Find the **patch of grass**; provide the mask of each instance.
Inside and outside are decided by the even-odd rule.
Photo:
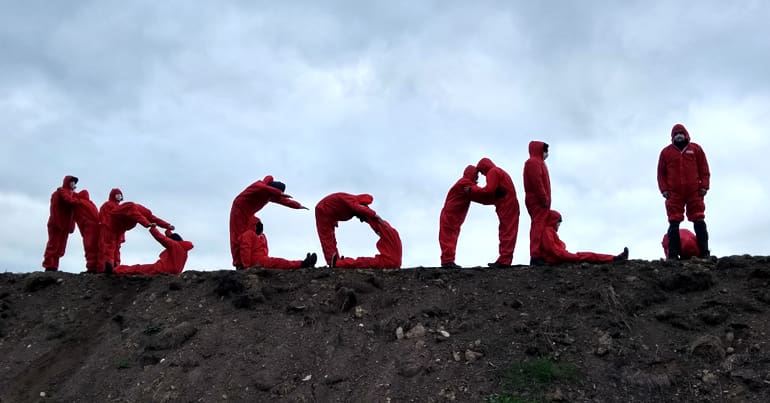
[[[126,369],[131,368],[131,364],[129,359],[127,358],[117,358],[114,364],[117,369]]]
[[[544,401],[544,393],[553,383],[572,383],[578,379],[578,372],[576,367],[572,364],[556,362],[544,356],[533,360],[516,363],[502,373],[504,392],[486,397],[486,403],[539,403]],[[525,391],[529,393],[524,393],[524,397],[516,396]]]
[[[514,389],[518,389],[526,387],[534,387],[538,389],[555,382],[571,382],[577,380],[577,369],[571,364],[555,362],[552,360],[544,357],[540,357],[531,361],[527,361],[514,364],[508,369],[504,375],[506,386]]]
[[[486,399],[486,403],[540,403],[536,400],[526,399],[518,397],[513,396],[510,394],[496,394],[491,396]]]

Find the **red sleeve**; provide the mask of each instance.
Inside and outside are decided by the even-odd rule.
[[[153,222],[155,223],[162,228],[169,230],[171,226],[169,223],[162,219],[156,216],[151,214],[149,219]]]
[[[657,178],[659,189],[661,193],[670,190],[667,187],[667,168],[665,155],[666,147],[660,153],[657,171]]]
[[[75,192],[70,189],[66,189],[62,188],[60,193],[62,201],[66,204],[72,205],[78,202],[77,196]]]
[[[174,241],[160,233],[160,231],[155,227],[151,227],[150,230],[151,235],[165,248],[169,248],[171,243]]]
[[[532,192],[540,202],[549,202],[545,184],[543,170],[541,164],[529,158],[525,163],[524,171],[525,175],[524,179],[527,183]]]
[[[710,172],[708,163],[706,158],[705,153],[699,145],[696,155],[696,158],[698,166],[699,176],[701,188],[708,189],[710,188]]]
[[[500,179],[497,171],[494,167],[487,172],[486,178],[486,184],[483,188],[471,189],[471,193],[477,193],[477,195],[485,199],[490,198],[494,199],[496,191],[499,185]]]
[[[369,219],[374,219],[378,214],[372,209],[367,206],[357,203],[351,205],[352,209],[357,216],[362,217]]]
[[[298,209],[302,207],[301,203],[300,203],[293,199],[288,197],[282,196],[275,200],[274,201],[274,202],[291,208]]]

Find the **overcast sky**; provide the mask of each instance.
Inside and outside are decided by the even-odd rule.
[[[399,231],[404,245],[403,267],[439,265],[438,218],[447,192],[466,166],[488,156],[513,177],[522,210],[514,264],[528,263],[529,217],[525,211],[522,172],[530,139],[549,142],[553,206],[565,218],[559,233],[570,251],[618,253],[627,245],[633,258],[662,258],[661,238],[667,227],[664,203],[656,184],[657,159],[674,123],[683,123],[705,151],[712,170],[711,190],[705,201],[713,255],[767,254],[770,236],[768,132],[770,125],[770,3],[763,1],[552,1],[548,2],[388,1],[197,1],[46,1],[0,2],[0,273],[39,270],[45,245],[50,195],[67,174],[80,177],[79,189],[88,189],[97,205],[104,203],[112,187],[122,188],[126,199],[144,204],[194,243],[186,270],[230,269],[228,218],[232,199],[249,184],[269,174],[287,184],[287,192],[311,210],[293,210],[271,203],[260,212],[273,256],[301,258],[308,252],[320,252],[312,208],[323,196],[338,191],[373,194],[373,208]],[[497,259],[497,219],[493,208],[474,204],[461,231],[456,262],[464,266],[484,265]],[[367,225],[351,219],[337,230],[340,251],[344,256],[374,255],[376,238]],[[141,226],[130,232],[122,249],[124,264],[152,263],[162,249]],[[59,269],[71,272],[84,271],[82,239],[76,229]]]

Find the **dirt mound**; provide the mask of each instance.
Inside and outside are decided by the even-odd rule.
[[[770,401],[770,258],[735,256],[715,260],[679,263],[632,261],[601,266],[584,264],[551,268],[476,269],[419,269],[396,271],[338,271],[326,269],[186,272],[177,277],[127,277],[60,273],[0,274],[0,402],[42,401],[59,402],[171,402],[218,401],[363,402],[527,402],[550,401],[591,402],[765,402]]]

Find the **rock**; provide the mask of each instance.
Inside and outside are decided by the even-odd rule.
[[[556,390],[552,392],[546,393],[545,398],[546,401],[553,402],[561,402],[569,400],[564,396],[564,395],[560,388],[557,388]]]
[[[338,289],[335,295],[335,307],[337,312],[346,312],[356,306],[357,300],[356,294],[354,290],[346,287],[342,287]]]
[[[354,312],[354,316],[357,318],[361,318],[368,312],[365,310],[360,306],[356,306]]]
[[[676,272],[665,277],[661,281],[661,287],[666,290],[671,291],[676,291],[680,293],[685,293],[709,290],[715,283],[715,282],[711,273],[707,271],[697,270],[690,271]]]
[[[461,353],[457,351],[456,351],[452,353],[453,357],[453,359],[457,362],[461,361]]]
[[[279,384],[280,380],[272,371],[260,371],[254,375],[254,384],[257,389],[261,391],[269,391],[278,384]]]
[[[732,343],[733,342],[735,337],[733,332],[727,332],[725,336],[725,340],[730,343]]]
[[[598,339],[598,345],[594,353],[599,356],[603,356],[607,354],[611,350],[612,346],[612,338],[608,332],[602,332]]]
[[[701,380],[705,383],[712,385],[714,385],[718,383],[718,376],[715,374],[708,371],[704,371]]]
[[[442,337],[447,338],[451,337],[450,336],[449,332],[448,332],[444,330],[440,330],[439,333]]]
[[[701,356],[712,359],[724,359],[726,354],[721,341],[718,337],[711,335],[704,335],[695,340],[689,347],[689,354]]]
[[[407,339],[418,338],[424,337],[427,331],[426,330],[424,326],[420,323],[418,323],[418,324],[408,331],[405,336]]]
[[[422,372],[424,368],[419,362],[412,360],[407,360],[397,364],[398,368],[397,371],[399,375],[406,377],[412,377]]]
[[[483,353],[474,351],[468,349],[468,350],[465,351],[464,356],[467,362],[473,362],[483,357],[484,355]]]
[[[729,354],[733,354],[735,350],[733,347],[729,347],[726,349],[726,353]]]
[[[456,395],[454,391],[450,388],[445,388],[440,391],[438,395],[442,398],[449,401],[453,401],[456,400]]]
[[[399,341],[400,340],[404,338],[404,333],[403,328],[399,326],[396,330],[396,337]]]
[[[164,350],[179,347],[196,334],[198,329],[188,322],[183,322],[178,325],[170,329],[167,329],[157,334],[153,335],[147,345],[147,350]]]
[[[34,273],[30,276],[25,285],[23,289],[27,292],[35,292],[43,289],[49,286],[57,283],[56,278],[45,274]]]

